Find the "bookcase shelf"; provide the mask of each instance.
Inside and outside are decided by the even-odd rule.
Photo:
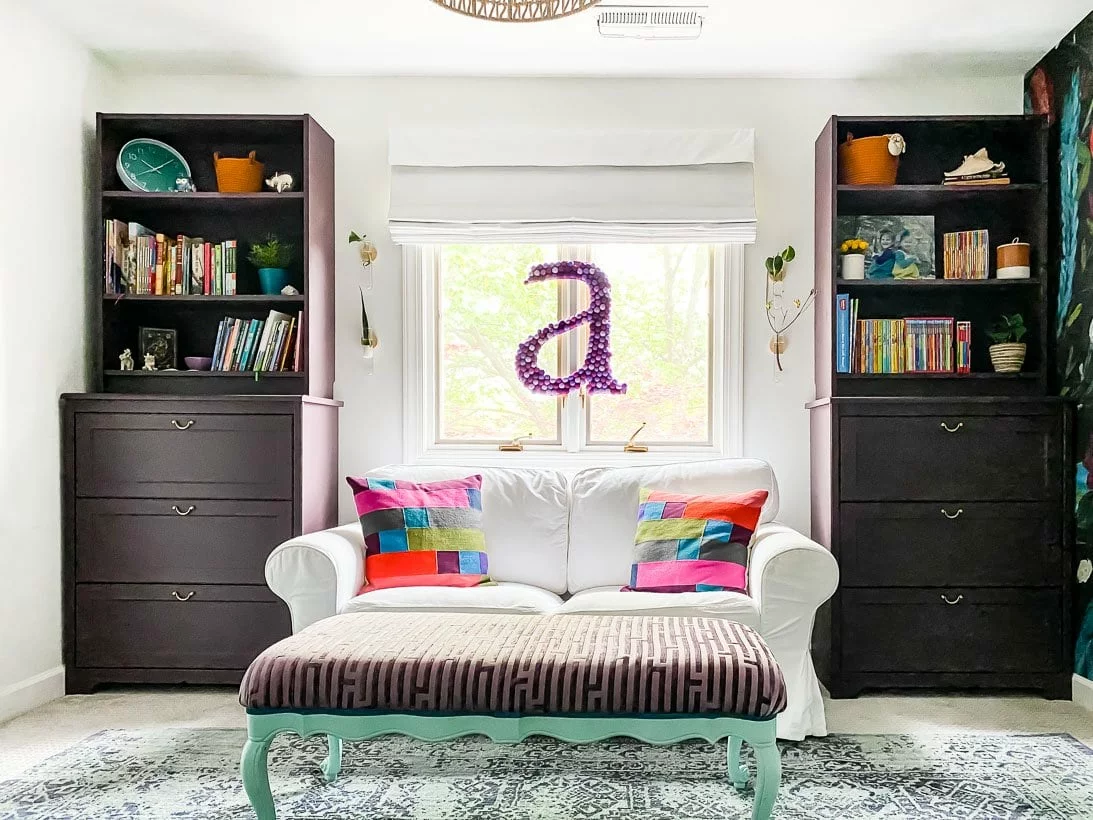
[[[1046,395],[1052,366],[1048,335],[1053,321],[1048,267],[1048,131],[1044,119],[1026,115],[977,117],[927,117],[831,118],[816,143],[816,303],[816,386],[817,398],[907,396],[971,396]],[[858,303],[857,319],[892,319],[948,317],[971,324],[971,373],[836,373],[837,329],[836,295],[845,293]],[[933,216],[936,279],[841,279],[838,248],[840,216]],[[895,185],[851,185],[839,183],[839,146],[851,134],[858,138],[893,133],[904,135],[908,151],[902,156]],[[943,237],[946,232],[988,230],[988,279],[943,279]],[[1027,328],[1024,372],[1016,374],[992,373],[987,331],[1003,314],[1021,313]],[[944,172],[958,166],[964,157],[985,146],[992,159],[1004,161],[1012,183],[1007,185],[947,186],[942,183]],[[1016,237],[1030,243],[1032,279],[995,279],[995,248]]]
[[[303,305],[306,299],[303,294],[292,295],[238,294],[228,296],[218,295],[168,295],[128,294],[117,295],[103,294],[103,301],[109,303],[141,302],[160,303],[185,303],[189,305],[196,305],[269,304]]]
[[[884,287],[885,288],[923,289],[938,288],[974,288],[1031,287],[1037,289],[1041,286],[1038,278],[1016,279],[1001,279],[993,278],[974,280],[950,279],[871,279],[857,280],[837,278],[836,285],[839,289]]]
[[[97,215],[100,248],[105,248],[104,221],[136,222],[170,239],[178,236],[201,237],[210,244],[236,240],[237,289],[236,295],[168,294],[105,294],[95,302],[98,345],[96,380],[102,391],[173,394],[253,394],[273,393],[333,397],[333,247],[333,140],[309,115],[189,115],[99,114],[97,125],[98,158]],[[173,366],[182,367],[185,356],[213,356],[221,319],[266,320],[273,309],[290,317],[303,329],[294,343],[300,351],[298,372],[262,372],[256,382],[252,371],[118,371],[121,351],[129,349],[140,367],[140,328],[176,330],[177,356]],[[127,141],[141,136],[160,140],[177,149],[187,160],[198,191],[189,193],[150,193],[125,190],[115,167],[119,151]],[[293,174],[296,190],[287,192],[219,193],[212,155],[240,158],[253,150],[265,165],[266,176],[280,170]],[[245,260],[249,247],[272,233],[296,249],[289,280],[301,293],[289,296],[261,294],[256,269]],[[105,273],[102,260],[94,273],[102,292]],[[243,349],[257,355],[247,341]]]

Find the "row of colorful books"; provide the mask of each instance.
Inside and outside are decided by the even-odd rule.
[[[970,230],[943,234],[943,263],[944,279],[984,279],[988,278],[989,234],[988,230]]]
[[[213,355],[212,371],[244,371],[263,372],[300,370],[300,350],[299,339],[303,315],[293,316],[272,310],[266,320],[225,317],[220,323]]]
[[[957,321],[952,317],[910,317],[898,319],[858,319],[859,300],[850,298],[846,293],[836,296],[836,372],[874,374],[915,373],[968,373],[971,369],[971,322]]]
[[[199,237],[190,237],[180,234],[173,238],[153,231],[139,223],[109,219],[105,221],[104,293],[108,295],[130,294],[141,295],[235,295],[237,291],[237,241],[208,242]]]

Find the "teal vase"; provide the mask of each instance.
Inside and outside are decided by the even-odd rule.
[[[258,268],[258,274],[260,287],[262,294],[269,295],[278,295],[284,287],[289,284],[289,270],[282,268]]]

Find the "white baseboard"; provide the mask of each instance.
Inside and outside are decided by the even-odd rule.
[[[64,695],[64,666],[59,666],[0,689],[0,723]]]
[[[1073,677],[1072,699],[1075,703],[1089,710],[1093,711],[1093,681],[1092,681],[1076,674]]]

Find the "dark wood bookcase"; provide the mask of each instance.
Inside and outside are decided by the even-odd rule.
[[[164,235],[238,240],[238,296],[104,294],[104,257],[88,272],[96,287],[91,332],[95,362],[95,392],[61,396],[64,518],[63,595],[66,690],[83,693],[107,683],[236,684],[252,658],[291,630],[288,608],[264,584],[264,561],[279,542],[337,524],[338,401],[333,400],[334,364],[334,142],[310,116],[98,114],[97,222],[100,249],[105,247],[104,220],[136,221]],[[138,359],[140,326],[176,329],[179,368],[185,355],[211,356],[220,320],[225,317],[266,319],[271,309],[303,316],[300,372],[120,371],[117,356],[128,347]],[[142,193],[125,190],[114,168],[120,147],[135,137],[152,137],[174,147],[188,160],[198,193]],[[254,149],[269,174],[284,170],[296,177],[296,190],[286,193],[218,194],[212,153],[242,158]],[[244,256],[250,244],[273,232],[298,248],[292,272],[299,295],[262,295]]]
[[[1048,337],[1052,324],[1048,242],[1047,125],[1041,118],[1023,116],[886,118],[832,118],[816,143],[816,344],[815,375],[817,396],[1046,395],[1051,367]],[[837,373],[834,352],[836,341],[835,296],[841,292],[861,301],[859,318],[901,318],[909,316],[948,316],[972,322],[972,372],[968,374],[887,374]],[[836,242],[838,217],[850,215],[929,215],[935,218],[935,251],[938,278],[918,280],[870,279],[852,281],[839,278],[839,256]],[[894,186],[843,185],[838,183],[838,146],[850,134],[860,137],[900,132],[908,142]],[[989,278],[980,280],[943,279],[941,256],[944,232],[983,229],[990,231]],[[1019,374],[996,374],[991,369],[986,331],[1003,314],[1022,313],[1028,328],[1026,363]],[[944,172],[959,165],[963,157],[985,146],[992,158],[1004,161],[1012,182],[1009,186],[951,187],[941,184]],[[1032,279],[994,279],[994,247],[1017,237],[1032,244]]]
[[[310,115],[281,116],[98,114],[98,216],[99,248],[104,246],[103,227],[105,219],[139,222],[172,238],[180,233],[213,241],[238,240],[238,296],[109,295],[99,288],[94,321],[96,333],[96,385],[106,392],[154,394],[278,394],[332,397],[333,380],[333,172],[334,142]],[[211,356],[222,317],[265,319],[272,308],[288,314],[303,313],[302,360],[300,372],[204,372],[183,370],[183,356]],[[145,193],[126,190],[115,169],[118,152],[128,140],[146,136],[169,144],[188,159],[197,193]],[[253,149],[269,175],[284,170],[295,176],[295,190],[286,193],[218,194],[212,153],[233,157],[245,156]],[[260,295],[256,274],[245,258],[250,245],[272,233],[297,247],[291,282],[301,292],[299,296]],[[139,327],[174,328],[178,334],[178,371],[141,371],[120,371],[117,357],[127,347],[137,356]]]
[[[1053,697],[1069,697],[1071,657],[1072,448],[1069,405],[1053,395],[1054,281],[1050,269],[1048,130],[1044,119],[1031,116],[907,117],[837,117],[832,117],[816,141],[815,212],[815,399],[810,409],[813,537],[830,548],[841,566],[841,586],[818,619],[814,639],[817,666],[834,697],[850,697],[867,688],[1025,688]],[[883,374],[837,373],[836,295],[859,299],[859,320],[949,316],[971,323],[971,373]],[[845,281],[839,277],[838,218],[847,215],[933,215],[938,279]],[[840,185],[838,145],[850,134],[862,137],[899,133],[907,142],[895,185]],[[986,228],[989,232],[989,279],[943,279],[943,233]],[[1015,375],[992,372],[987,331],[1002,314],[1021,313],[1028,329],[1025,367]],[[1005,162],[1011,185],[947,188],[942,175],[983,146],[994,160]],[[1031,279],[995,279],[995,247],[1016,237],[1031,243]]]

